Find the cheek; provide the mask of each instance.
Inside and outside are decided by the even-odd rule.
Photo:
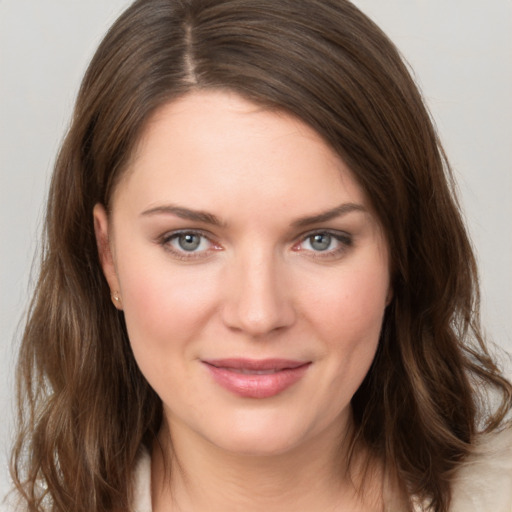
[[[214,283],[199,273],[174,269],[170,270],[168,264],[159,265],[155,263],[146,266],[134,265],[136,257],[131,262],[125,261],[119,269],[125,319],[128,335],[135,359],[141,371],[150,384],[164,401],[169,390],[185,381],[189,382],[190,393],[195,383],[188,378],[188,362],[193,362],[197,355],[197,342],[201,340],[201,334],[212,310],[216,295]]]
[[[215,284],[196,268],[172,268],[164,258],[143,263],[146,259],[133,254],[128,258],[124,258],[118,267],[125,318],[130,340],[135,351],[137,345],[151,345],[163,350],[171,350],[177,345],[187,340],[200,328],[215,300]]]
[[[314,296],[310,313],[314,318],[317,328],[325,330],[327,336],[335,346],[351,346],[363,345],[379,337],[389,289],[389,279],[387,269],[384,265],[361,265],[341,270],[339,274],[330,280],[320,289],[315,292],[311,291],[310,297]]]
[[[378,346],[389,286],[389,278],[386,264],[378,261],[370,265],[361,264],[342,271],[315,294],[315,299],[309,313],[313,328],[322,337],[325,353],[325,360],[328,366],[326,374],[332,376],[324,381],[329,390],[326,396],[339,396],[344,402],[350,399],[363,380],[373,360]],[[332,407],[337,407],[333,401]]]

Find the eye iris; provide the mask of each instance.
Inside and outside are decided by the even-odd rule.
[[[188,234],[183,234],[179,236],[178,241],[180,248],[186,251],[192,251],[196,250],[199,246],[201,241],[199,236],[195,234],[190,233]]]
[[[322,234],[316,234],[311,237],[310,241],[312,248],[318,251],[324,251],[330,248],[332,236],[326,233]]]

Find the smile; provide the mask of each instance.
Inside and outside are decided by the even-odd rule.
[[[220,359],[202,361],[216,383],[225,389],[238,396],[246,398],[268,398],[279,394],[298,382],[305,374],[312,362],[278,359],[255,360],[245,359]]]

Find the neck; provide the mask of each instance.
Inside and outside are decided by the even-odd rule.
[[[250,455],[228,452],[216,446],[194,433],[173,424],[172,440],[166,428],[161,431],[158,444],[154,447],[152,459],[152,491],[154,512],[177,512],[221,510],[227,512],[243,510],[247,512],[259,511],[274,512],[285,510],[318,511],[355,511],[359,510],[372,511],[381,509],[381,479],[374,469],[366,473],[364,493],[357,493],[361,479],[364,455],[355,456],[349,472],[347,465],[347,443],[340,439],[340,432],[324,432],[304,443],[283,453],[267,455]]]

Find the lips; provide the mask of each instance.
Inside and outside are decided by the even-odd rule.
[[[216,359],[214,360],[203,360],[202,362],[216,383],[232,393],[245,398],[268,398],[279,394],[295,384],[304,376],[311,364],[309,361],[302,361],[282,359],[267,359],[263,360],[243,359]]]

